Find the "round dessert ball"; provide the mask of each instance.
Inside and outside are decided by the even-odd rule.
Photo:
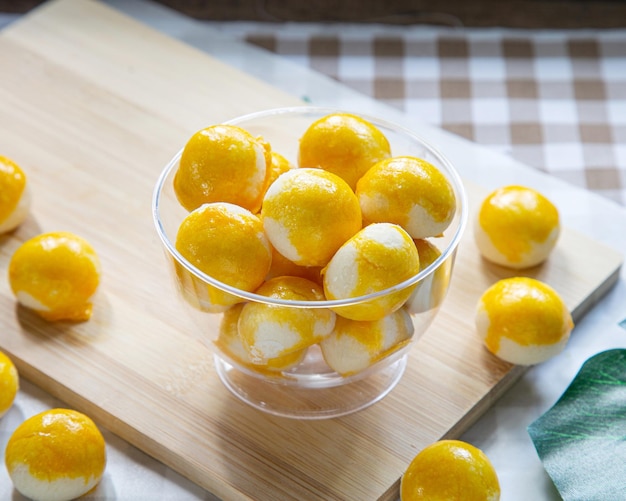
[[[469,443],[457,440],[440,440],[426,447],[416,455],[401,478],[400,501],[499,501],[501,492],[499,481],[496,471],[489,459],[482,451]]]
[[[320,342],[322,353],[327,364],[340,375],[347,376],[360,372],[404,346],[411,338],[414,332],[414,327],[410,317],[404,309],[400,309],[378,320],[372,321],[360,321],[352,320],[338,316],[333,332]]]
[[[38,501],[68,501],[79,497],[91,490],[101,480],[106,464],[106,450],[104,438],[92,420],[83,414],[72,410],[64,409],[53,409],[36,415],[23,422],[12,434],[6,446],[5,455],[6,468],[15,487],[25,497]]]
[[[0,419],[11,407],[19,389],[19,378],[17,369],[10,358],[2,352],[0,352]]]
[[[440,306],[446,295],[451,277],[452,265],[452,260],[450,259],[438,265],[439,267],[416,284],[415,289],[406,303],[405,307],[410,314],[418,314],[426,312]],[[421,270],[425,269],[433,263],[441,256],[441,252],[438,247],[428,240],[424,239],[415,239],[414,242],[418,251]]]
[[[525,277],[515,277],[498,281],[485,291],[478,302],[475,321],[477,332],[490,352],[502,359],[513,364],[528,365],[540,363],[562,352],[566,345],[574,325],[570,313],[558,293],[548,285],[538,280]]]
[[[338,175],[354,190],[357,182],[370,167],[379,161],[388,158],[391,154],[389,142],[384,134],[370,122],[361,117],[347,113],[332,113],[317,120],[311,124],[300,139],[298,157],[298,167],[313,168],[320,168]]]
[[[196,132],[185,145],[181,154],[179,166],[174,177],[173,185],[177,197],[182,206],[191,211],[206,203],[225,202],[239,205],[255,213],[260,209],[263,196],[268,184],[271,168],[271,147],[263,139],[252,136],[248,131],[233,125],[215,125]]]
[[[296,168],[283,173],[268,189],[263,202],[261,214],[266,234],[274,248],[290,261],[300,266],[324,266],[342,244],[361,229],[361,212],[357,198],[349,186],[338,176],[320,169],[304,168]]]
[[[479,250],[484,258],[496,264],[513,269],[521,269],[538,265],[547,259],[557,243],[560,232],[560,223],[558,210],[547,198],[534,189],[521,186],[512,185],[499,188],[487,196],[480,206],[474,226],[474,237]]]
[[[330,300],[355,298],[384,290],[397,285],[419,273],[420,265],[418,252],[412,239],[400,226],[389,223],[376,223],[365,227],[345,243],[336,253],[323,271],[323,282],[326,298]],[[332,309],[339,315],[354,320],[378,320],[398,309],[403,305],[415,287],[407,287],[374,299],[348,306],[339,306]]]
[[[32,310],[45,319],[51,321],[67,320],[72,321],[85,321],[91,317],[93,308],[92,299],[99,286],[101,272],[100,262],[95,250],[86,240],[70,232],[52,232],[39,235],[23,243],[14,253],[9,264],[9,280],[11,288],[19,303]]]
[[[257,364],[302,350],[320,341],[331,332],[335,324],[335,314],[327,308],[309,308],[290,306],[281,306],[257,302],[248,302],[243,306],[238,323],[239,334],[252,362]],[[264,283],[255,293],[270,298],[291,301],[324,301],[323,291],[320,286],[309,280],[299,277],[284,276],[271,279]]]
[[[272,252],[271,247],[264,233],[262,222],[258,216],[237,205],[221,202],[216,202],[203,205],[188,214],[179,226],[175,244],[176,248],[187,261],[202,272],[218,281],[246,292],[252,292],[262,283],[271,266]],[[191,303],[198,302],[203,310],[214,312],[222,311],[232,304],[242,301],[239,297],[202,282],[182,267],[178,267],[177,273],[183,294]]]
[[[451,184],[439,169],[425,160],[410,156],[400,156],[383,160],[371,167],[357,183],[356,190],[365,223],[389,222],[400,225],[415,239],[440,236],[450,224],[454,216],[456,208],[456,198]]]
[[[288,353],[286,355],[268,359],[261,361],[253,361],[250,357],[249,353],[243,343],[239,333],[238,322],[245,303],[240,303],[233,306],[224,313],[220,325],[216,346],[227,356],[232,360],[253,370],[262,373],[267,373],[274,375],[279,372],[288,370],[298,365],[303,359],[307,350],[306,348]]]
[[[3,156],[0,156],[0,234],[8,232],[14,229],[22,223],[26,218],[29,212],[31,201],[29,185],[25,174],[18,164]]]

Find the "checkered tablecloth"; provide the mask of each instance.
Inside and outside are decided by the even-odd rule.
[[[526,164],[626,205],[626,30],[588,31],[551,31],[347,24],[284,24],[209,22],[212,27],[325,74],[352,88],[402,110],[427,122],[509,155]]]

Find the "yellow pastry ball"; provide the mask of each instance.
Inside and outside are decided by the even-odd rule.
[[[262,283],[270,268],[271,262],[271,247],[263,231],[263,226],[259,217],[244,208],[230,203],[217,202],[203,205],[188,214],[179,226],[175,246],[182,256],[200,271],[220,282],[244,291],[252,292]],[[200,300],[203,309],[216,312],[221,311],[242,299],[208,284],[203,284],[183,268],[179,267],[178,278],[183,287],[183,295],[190,300]]]
[[[269,178],[271,159],[271,148],[264,140],[255,137],[242,128],[231,125],[215,125],[196,132],[185,145],[182,152],[179,165],[174,178],[174,190],[179,201],[187,210],[192,211],[205,203],[218,202],[227,202],[239,205],[255,213],[259,211]]]
[[[485,259],[502,266],[514,269],[521,269],[537,265],[546,260],[556,245],[560,232],[559,214],[557,208],[544,196],[532,188],[512,185],[500,188],[494,191],[485,198],[479,209],[474,227],[474,237],[479,250]]]
[[[433,165],[422,159],[409,156],[401,156],[387,159],[379,162],[369,169],[357,183],[356,190],[365,223],[388,222],[400,225],[415,239],[440,236],[450,224],[454,216],[456,208],[456,198],[451,184],[442,172]]]
[[[414,327],[410,317],[403,308],[378,320],[372,321],[359,321],[347,319],[340,316],[337,317],[335,328],[331,334],[320,342],[323,356],[327,364],[340,375],[347,376],[360,372],[405,345],[414,333]]]
[[[39,501],[64,501],[78,498],[92,489],[100,481],[106,467],[106,450],[104,438],[92,420],[83,414],[72,410],[64,409],[53,409],[36,415],[26,420],[14,431],[7,444],[5,452],[5,462],[10,477],[16,489],[27,498]]]
[[[282,276],[295,276],[305,278],[322,285],[322,280],[321,273],[322,267],[316,266],[307,267],[298,265],[289,260],[272,247],[272,263],[266,279]]]
[[[400,226],[388,223],[378,223],[367,226],[344,244],[336,253],[323,271],[323,282],[326,298],[331,300],[355,298],[384,290],[408,280],[419,272],[420,265],[418,252],[412,239]],[[408,287],[356,305],[335,307],[334,311],[340,315],[355,320],[378,320],[401,307],[413,291],[414,287]]]
[[[283,173],[296,167],[284,156],[276,151],[271,151],[271,158],[270,171],[268,181],[268,187]]]
[[[55,321],[61,320],[84,321],[91,317],[93,308],[92,299],[99,286],[101,271],[99,259],[93,247],[84,239],[70,232],[53,232],[39,235],[23,243],[14,253],[9,264],[9,280],[12,291],[22,305],[33,310],[46,320]]]
[[[418,282],[414,291],[405,306],[409,313],[414,314],[418,314],[428,311],[441,305],[446,295],[451,277],[452,260],[450,259],[440,264],[438,268],[419,282]],[[441,252],[438,247],[431,242],[425,239],[415,239],[414,242],[418,251],[421,270],[425,269],[433,263],[441,256]]]
[[[26,176],[22,169],[14,162],[6,157],[0,156],[0,234],[8,232],[14,229],[24,221],[28,214],[31,201],[30,191]]]
[[[357,198],[348,185],[338,176],[320,169],[299,168],[288,171],[280,176],[267,190],[263,203],[261,214],[266,234],[274,248],[289,260],[301,266],[324,266],[342,244],[361,229],[361,213]]]
[[[248,302],[243,308],[238,323],[239,333],[253,363],[262,363],[266,360],[285,356],[295,351],[299,351],[319,342],[331,332],[335,324],[335,314],[327,308],[309,308],[272,305],[259,302]],[[271,298],[290,301],[324,301],[323,291],[320,286],[304,278],[303,277],[277,277],[266,282],[256,291],[257,294]]]
[[[498,476],[488,457],[481,450],[470,444],[459,440],[441,440],[426,447],[416,455],[407,468],[401,479],[400,497],[401,501],[499,501],[501,492]]]
[[[478,302],[475,321],[477,332],[490,352],[502,359],[513,364],[530,365],[542,362],[560,353],[565,347],[574,325],[570,313],[558,293],[548,285],[538,280],[524,277],[516,277],[498,281],[483,293]]]
[[[370,122],[358,116],[347,113],[333,113],[319,119],[310,125],[301,138],[299,144],[298,163],[299,167],[314,168],[320,168],[336,174],[345,180],[353,190],[358,180],[375,163],[391,155],[389,142],[383,133]]]
[[[268,359],[258,362],[251,360],[248,350],[245,347],[239,334],[238,324],[240,316],[244,303],[240,303],[235,305],[225,312],[222,318],[216,343],[217,347],[232,360],[257,372],[275,375],[280,372],[288,370],[299,364],[303,359],[306,353],[306,348],[288,353],[286,355]]]
[[[2,352],[0,352],[0,419],[11,407],[19,389],[19,378],[17,369],[10,358]]]

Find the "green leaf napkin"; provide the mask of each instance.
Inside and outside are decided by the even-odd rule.
[[[554,406],[529,426],[528,431],[540,458],[545,468],[565,501],[613,501],[626,500],[626,349],[615,349],[600,353],[588,359],[565,392]]]

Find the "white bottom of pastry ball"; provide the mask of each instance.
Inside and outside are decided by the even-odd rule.
[[[88,492],[97,485],[101,477],[92,477],[86,481],[84,477],[70,478],[61,478],[54,480],[43,480],[32,476],[29,471],[27,465],[19,465],[9,472],[10,476],[15,488],[24,496],[35,501],[67,501],[75,499],[83,495]]]

